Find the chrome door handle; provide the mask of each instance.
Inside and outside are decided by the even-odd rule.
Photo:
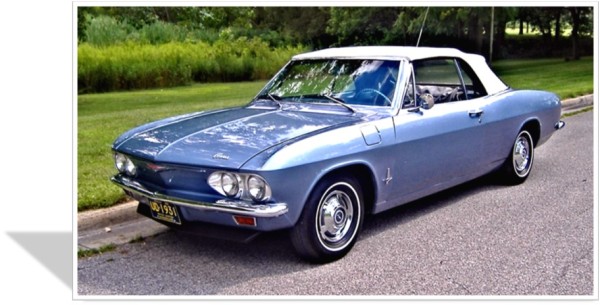
[[[484,111],[481,109],[476,109],[472,110],[469,110],[468,113],[469,117],[473,118],[478,117],[480,117],[483,113]]]

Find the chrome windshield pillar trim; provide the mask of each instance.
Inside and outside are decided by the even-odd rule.
[[[288,212],[287,203],[256,204],[252,204],[248,202],[239,200],[219,200],[214,203],[204,202],[173,197],[158,192],[154,192],[149,190],[141,184],[123,175],[119,174],[111,178],[111,181],[120,187],[131,192],[138,194],[151,200],[161,201],[201,210],[215,211],[247,216],[260,217],[267,218],[280,216]]]
[[[558,121],[555,125],[555,129],[558,130],[562,129],[565,125],[566,124],[565,122],[561,120],[562,121]]]

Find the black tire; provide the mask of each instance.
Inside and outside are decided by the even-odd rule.
[[[293,246],[300,257],[314,263],[327,263],[341,258],[349,252],[355,243],[362,226],[364,217],[364,210],[363,197],[360,185],[355,178],[337,175],[325,178],[316,186],[305,205],[304,210],[290,235]]]
[[[528,177],[533,166],[534,156],[534,143],[531,134],[526,130],[521,130],[515,139],[508,157],[500,171],[502,181],[509,185],[517,185],[523,183]]]

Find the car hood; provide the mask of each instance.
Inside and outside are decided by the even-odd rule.
[[[260,152],[273,146],[313,133],[341,125],[351,124],[360,120],[358,116],[345,114],[339,114],[244,108],[231,109],[206,113],[201,113],[176,119],[169,119],[143,127],[118,139],[113,146],[114,150],[156,162],[201,166],[235,168],[239,168],[247,161]]]

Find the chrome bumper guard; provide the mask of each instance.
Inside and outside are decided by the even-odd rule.
[[[248,202],[236,200],[219,200],[214,203],[196,201],[173,197],[157,192],[152,192],[139,183],[129,178],[122,175],[118,175],[111,178],[111,181],[120,187],[131,192],[138,194],[151,200],[166,202],[195,209],[222,212],[245,216],[260,217],[276,217],[284,214],[288,212],[287,203],[256,204],[252,204]]]

